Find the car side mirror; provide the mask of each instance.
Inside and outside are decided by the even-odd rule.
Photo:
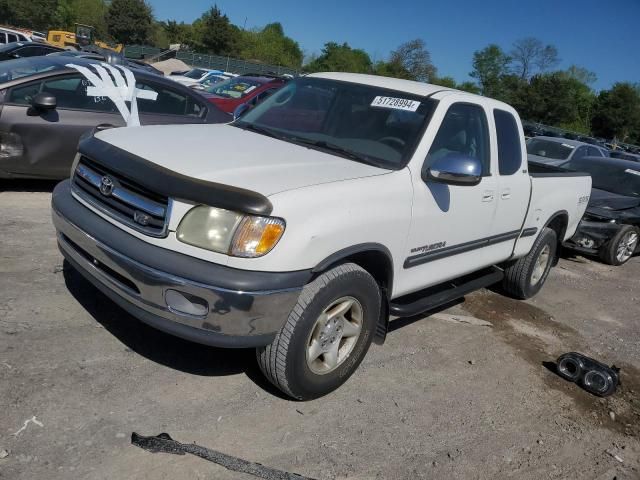
[[[233,114],[233,119],[235,120],[239,118],[251,108],[251,107],[248,103],[244,103],[240,105],[239,105],[234,109]]]
[[[482,179],[482,164],[478,159],[462,154],[452,152],[443,157],[437,159],[423,172],[422,177],[424,181],[428,181],[459,186],[471,186],[478,185]]]
[[[46,92],[42,92],[35,95],[32,100],[31,105],[35,110],[42,112],[51,110],[55,110],[57,106],[57,101],[55,96]]]

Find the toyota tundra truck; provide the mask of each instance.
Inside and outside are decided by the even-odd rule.
[[[415,316],[447,304],[476,289],[498,284],[504,293],[525,300],[540,291],[557,259],[559,245],[573,235],[589,201],[592,181],[588,174],[552,171],[528,164],[521,122],[514,108],[495,100],[429,84],[360,74],[323,73],[297,78],[262,103],[225,125],[152,126],[100,131],[82,140],[69,179],[56,186],[52,199],[52,213],[60,250],[70,265],[135,318],[172,335],[211,346],[227,348],[256,348],[258,365],[272,383],[290,397],[301,400],[319,397],[339,387],[357,368],[372,343],[384,341],[391,318]]]

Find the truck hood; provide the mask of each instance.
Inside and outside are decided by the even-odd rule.
[[[285,191],[321,184],[390,173],[390,171],[283,141],[225,124],[212,125],[172,125],[111,129],[97,133],[96,138],[151,162],[186,176],[254,191],[266,196]]]
[[[541,163],[549,165],[558,166],[568,161],[565,159],[559,160],[532,154],[528,154],[528,159],[529,161]]]
[[[640,200],[639,198],[622,195],[607,191],[593,188],[588,206],[588,208],[600,208],[615,211],[624,210],[640,206]]]

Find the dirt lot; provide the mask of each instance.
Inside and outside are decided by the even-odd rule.
[[[373,346],[359,371],[341,389],[320,400],[299,404],[282,398],[261,378],[252,351],[224,351],[177,340],[136,322],[61,263],[49,215],[50,184],[33,182],[0,183],[0,479],[249,479],[255,477],[230,471],[200,458],[148,452],[130,444],[131,432],[152,436],[165,431],[178,441],[197,444],[248,460],[317,479],[492,478],[640,479],[640,256],[618,269],[579,257],[564,257],[537,298],[527,303],[509,300],[487,290],[472,294],[465,302],[426,318],[396,323],[384,347]],[[556,377],[542,364],[574,349],[621,367],[623,387],[610,399],[597,399]]]

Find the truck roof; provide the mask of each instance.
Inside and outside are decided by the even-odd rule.
[[[498,100],[447,87],[422,82],[375,75],[351,73],[333,72],[322,72],[308,75],[309,77],[322,78],[361,84],[401,91],[420,96],[428,96],[437,93],[453,93],[463,95],[475,100],[484,102],[489,101],[495,106],[500,106],[505,109],[516,112],[513,108],[507,104]]]

